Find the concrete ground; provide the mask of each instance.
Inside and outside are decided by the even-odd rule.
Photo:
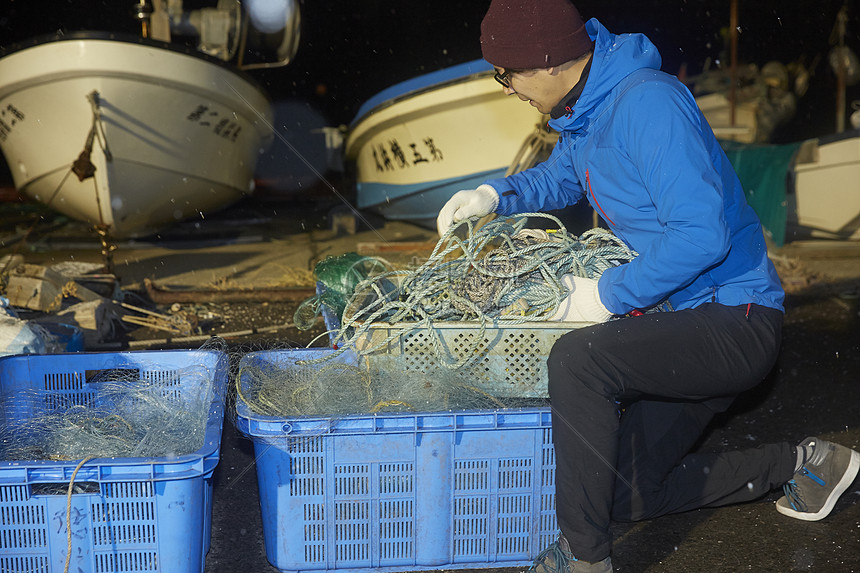
[[[860,450],[860,245],[814,242],[792,245],[772,251],[789,292],[782,350],[777,364],[762,385],[740,397],[730,411],[715,421],[698,448],[704,451],[732,450],[775,441],[797,442],[813,434]],[[296,286],[322,257],[363,248],[383,255],[386,245],[435,240],[432,232],[408,225],[375,220],[360,223],[357,235],[331,231],[326,209],[314,204],[250,202],[210,220],[186,223],[157,240],[122,242],[112,256],[123,289],[143,293],[144,278],[166,287],[226,292]],[[635,524],[615,526],[614,570],[627,573],[749,571],[845,573],[860,570],[860,482],[852,484],[829,518],[809,524],[782,516],[775,511],[776,491],[751,504],[694,511]],[[215,472],[211,548],[206,560],[207,573],[276,572],[266,559],[252,443],[226,421],[224,428],[220,462]],[[295,301],[258,300],[209,306],[222,320],[207,333],[240,332],[250,327],[284,327],[228,339],[232,352],[303,345],[322,332],[321,326],[304,333],[290,327]],[[35,237],[19,250],[29,262],[47,264],[68,260],[99,261],[98,243],[79,230]],[[130,333],[121,344],[137,341],[140,348],[181,347],[181,343],[166,344],[163,332],[143,328]],[[421,256],[413,253],[387,253],[397,257]],[[161,304],[155,310],[167,312],[170,304]],[[198,347],[199,341],[188,341],[185,347]]]

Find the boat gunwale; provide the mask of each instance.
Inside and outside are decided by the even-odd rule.
[[[267,89],[250,74],[240,69],[231,63],[211,56],[184,44],[160,41],[142,37],[127,33],[120,33],[97,31],[78,31],[61,35],[57,33],[40,35],[6,46],[0,46],[0,61],[14,54],[42,45],[68,41],[92,40],[130,44],[135,44],[167,51],[192,57],[217,66],[223,70],[239,77],[248,83],[266,99],[267,103],[271,106],[273,101]]]
[[[436,82],[420,85],[421,80],[428,81],[433,77],[441,75],[446,72],[455,74],[458,69],[467,69],[471,66],[482,65],[490,66],[483,60],[473,60],[459,65],[446,68],[418,76],[393,85],[369,98],[358,112],[349,125],[351,130],[356,125],[381,110],[396,104],[406,99],[439,89],[446,88],[459,83],[464,83],[475,79],[493,74],[493,69],[486,69],[455,76]],[[395,94],[366,109],[362,109],[366,104],[390,92]],[[396,93],[407,85],[413,83],[417,84],[415,88]]]
[[[0,98],[7,98],[23,90],[37,89],[47,84],[85,79],[89,77],[97,77],[101,80],[116,80],[147,85],[157,76],[135,72],[109,72],[94,70],[69,70],[45,75],[40,78],[34,77],[28,80],[22,80],[6,86],[0,86]],[[271,123],[273,115],[260,112],[256,113],[243,96],[232,96],[222,91],[206,88],[202,88],[191,82],[183,83],[168,79],[159,78],[158,87],[189,94],[193,94],[217,102],[226,107],[234,107],[242,103],[249,111],[234,111],[246,115],[248,123],[256,128],[262,139],[270,139],[274,137],[270,126],[266,122]],[[258,91],[264,100],[267,109],[272,110],[272,102],[265,93]],[[267,121],[259,121],[260,115]]]

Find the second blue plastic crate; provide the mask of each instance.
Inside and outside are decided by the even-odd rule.
[[[237,426],[254,441],[267,559],[281,571],[333,570],[356,573],[367,570],[402,571],[527,566],[557,535],[550,408],[405,414],[387,414],[287,419],[257,415],[240,400],[237,405]],[[320,357],[333,351],[326,348],[251,353],[241,359],[245,366],[294,368],[296,360]],[[240,364],[242,389],[248,393],[254,380]],[[347,352],[335,359],[354,362],[356,358]]]

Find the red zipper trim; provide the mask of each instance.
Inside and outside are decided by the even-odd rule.
[[[588,189],[594,203],[597,207],[600,212],[603,216],[611,225],[615,226],[614,222],[609,218],[603,210],[596,198],[593,192],[590,180],[589,170],[586,168],[586,178]]]

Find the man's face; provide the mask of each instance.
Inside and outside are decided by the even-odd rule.
[[[559,83],[553,75],[546,69],[508,71],[497,67],[497,74],[505,80],[507,85],[502,85],[505,95],[515,95],[521,100],[530,104],[542,113],[547,114],[560,102],[568,90],[559,87]]]

